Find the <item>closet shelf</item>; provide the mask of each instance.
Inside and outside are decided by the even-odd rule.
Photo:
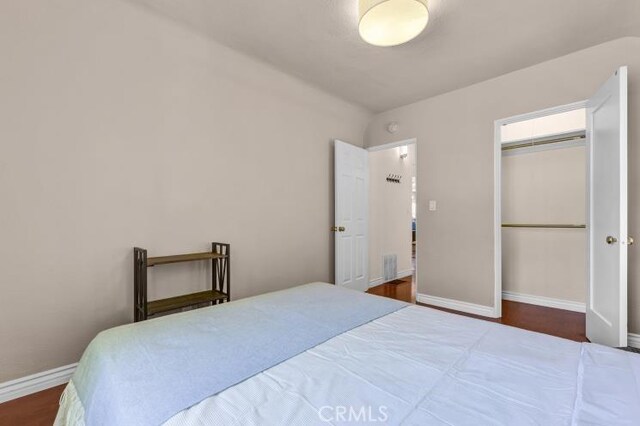
[[[504,228],[539,228],[562,229],[585,229],[587,225],[583,224],[523,224],[507,223],[503,223],[502,226]]]

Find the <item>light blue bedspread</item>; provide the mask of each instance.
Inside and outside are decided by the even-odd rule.
[[[86,425],[158,425],[185,409],[246,379],[342,333],[407,306],[404,302],[369,295],[323,283],[314,283],[216,306],[117,327],[100,333],[88,346],[72,379],[84,408]]]

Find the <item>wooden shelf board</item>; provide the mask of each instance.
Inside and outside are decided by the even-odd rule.
[[[158,313],[170,311],[190,306],[211,302],[218,300],[224,300],[228,298],[228,296],[222,292],[208,290],[202,292],[190,294],[147,302],[147,309],[148,315],[153,315]]]
[[[148,257],[147,262],[147,266],[151,267],[151,266],[183,262],[195,261],[199,260],[218,259],[226,258],[228,256],[217,253],[211,252],[205,252],[201,253],[195,253],[175,255],[168,256],[154,257]]]

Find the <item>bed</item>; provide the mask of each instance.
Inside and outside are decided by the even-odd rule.
[[[126,425],[163,424],[172,426],[219,425],[332,425],[361,423],[431,425],[640,425],[640,355],[592,344],[571,341],[348,290],[327,284],[315,283],[265,295],[116,328],[99,334],[90,344],[62,397],[55,425]]]

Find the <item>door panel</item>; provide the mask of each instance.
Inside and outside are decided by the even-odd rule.
[[[627,226],[627,67],[622,67],[608,80],[589,101],[587,107],[587,138],[589,157],[589,261],[588,299],[586,318],[586,334],[590,341],[610,346],[627,346],[627,249],[628,245]]]
[[[336,140],[335,145],[335,214],[337,231],[335,233],[335,284],[363,291],[368,288],[368,181],[369,177],[368,164],[368,152],[361,148]]]

